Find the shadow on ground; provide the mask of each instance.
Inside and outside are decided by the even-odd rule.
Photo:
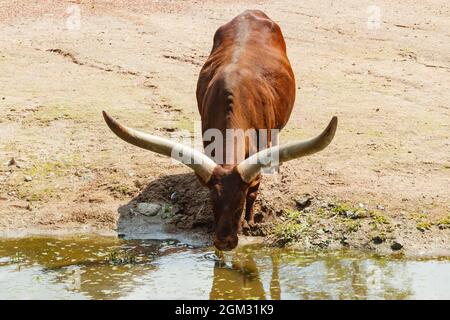
[[[160,177],[150,182],[138,195],[125,205],[118,207],[119,217],[117,224],[117,231],[119,236],[127,238],[142,239],[146,238],[161,239],[174,238],[180,240],[189,238],[190,242],[193,240],[208,239],[213,227],[213,218],[209,200],[208,190],[199,183],[195,174],[191,173],[179,174]],[[137,203],[153,203],[161,205],[161,209],[157,215],[153,216],[148,216],[138,213],[137,208]]]

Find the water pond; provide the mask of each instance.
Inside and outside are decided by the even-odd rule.
[[[347,251],[331,252],[305,252],[254,245],[243,246],[232,252],[226,253],[218,257],[212,247],[195,247],[173,240],[130,240],[93,236],[60,237],[38,237],[14,239],[0,239],[0,299],[380,299],[450,299],[450,259],[418,260],[379,256],[367,253]]]

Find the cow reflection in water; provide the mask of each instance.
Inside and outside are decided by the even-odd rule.
[[[222,260],[215,262],[213,274],[213,281],[209,299],[268,299],[279,300],[281,297],[279,278],[279,268],[280,262],[278,253],[271,256],[272,268],[270,287],[270,292],[266,293],[263,284],[258,268],[252,254],[238,255],[237,254],[232,257],[231,266],[227,264]]]

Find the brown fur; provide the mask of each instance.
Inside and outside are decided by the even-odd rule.
[[[279,26],[260,10],[247,10],[216,30],[212,51],[200,73],[196,91],[199,112],[201,116],[203,133],[210,128],[219,129],[225,137],[225,129],[282,129],[286,124],[293,108],[295,97],[295,81],[293,72],[286,54],[286,45]],[[232,162],[217,167],[207,185],[210,190],[215,218],[215,245],[221,250],[232,250],[237,244],[237,237],[243,208],[246,203],[246,220],[253,225],[253,204],[256,198],[259,182],[259,177],[250,183],[244,182],[236,169],[237,159]],[[260,148],[249,139],[245,143],[246,158],[249,154],[249,150],[260,150]],[[224,155],[228,152],[224,144]],[[209,142],[204,142],[205,148]]]

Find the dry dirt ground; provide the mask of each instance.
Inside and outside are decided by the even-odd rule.
[[[246,233],[270,235],[266,239],[272,243],[329,248],[345,246],[383,251],[398,250],[414,254],[449,254],[450,248],[450,30],[450,6],[447,1],[376,1],[376,8],[373,1],[200,1],[97,1],[3,0],[0,15],[0,230],[4,236],[21,233],[72,232],[119,232],[134,219],[146,220],[130,212],[138,201],[154,201],[167,204],[166,223],[182,229],[207,230],[212,227],[206,193],[189,170],[161,156],[138,149],[121,141],[109,131],[102,119],[101,110],[105,109],[124,123],[166,137],[192,132],[199,120],[195,99],[195,89],[198,73],[211,48],[213,34],[218,27],[246,9],[261,9],[280,25],[286,40],[290,59],[297,78],[298,88],[295,110],[282,136],[283,141],[306,138],[320,132],[333,114],[339,117],[338,132],[331,146],[317,155],[290,162],[282,167],[280,175],[265,177],[257,207],[262,224]]]

